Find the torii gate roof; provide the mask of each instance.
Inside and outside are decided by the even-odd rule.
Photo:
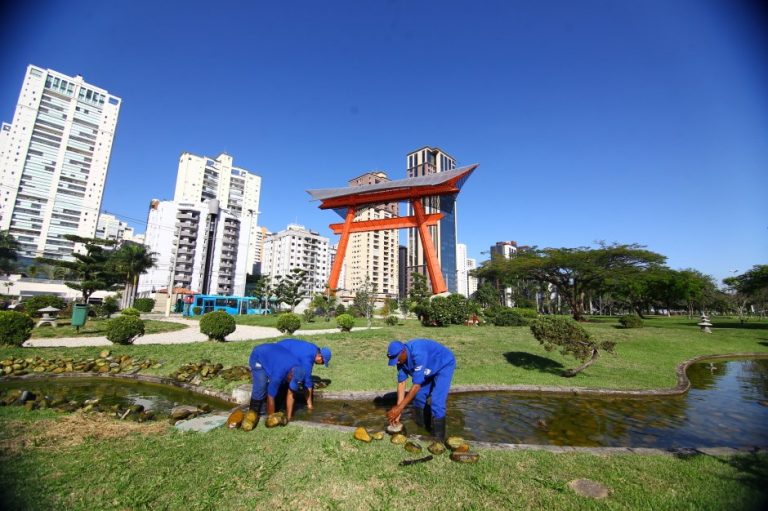
[[[417,199],[422,197],[458,193],[466,180],[478,166],[478,163],[447,171],[416,177],[390,181],[369,185],[307,190],[314,200],[323,201],[319,209],[332,209],[336,208]]]

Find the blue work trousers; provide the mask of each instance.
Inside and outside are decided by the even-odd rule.
[[[263,401],[267,395],[267,390],[269,382],[269,378],[266,372],[260,364],[256,364],[256,367],[251,367],[252,381],[252,388],[251,399],[254,400]]]
[[[426,379],[413,401],[413,406],[417,408],[424,408],[427,402],[427,398],[431,396],[431,414],[433,419],[440,419],[446,417],[446,406],[448,395],[455,366],[455,362],[443,368],[432,376]]]

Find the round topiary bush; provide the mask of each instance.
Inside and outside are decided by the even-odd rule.
[[[301,321],[300,317],[296,314],[292,313],[283,313],[278,316],[276,326],[279,331],[283,333],[293,334],[297,330],[301,327]]]
[[[35,324],[33,319],[29,315],[15,311],[0,311],[0,344],[4,344],[16,346],[21,346],[30,336]]]
[[[340,315],[336,317],[337,327],[343,332],[349,332],[354,327],[355,323],[355,318],[349,314],[345,313]]]
[[[208,336],[209,340],[224,341],[226,336],[232,333],[236,330],[236,325],[234,317],[223,311],[213,311],[203,315],[200,320],[200,332]]]
[[[496,313],[493,318],[493,324],[496,326],[524,326],[526,322],[525,318],[516,310],[509,308],[504,308]]]
[[[391,315],[387,317],[385,321],[388,326],[394,326],[398,324],[398,318],[395,316]]]
[[[623,328],[643,328],[643,322],[641,318],[637,315],[627,315],[619,318],[619,322]]]
[[[144,322],[138,317],[131,315],[123,315],[107,321],[106,336],[108,340],[114,343],[127,345],[132,344],[136,337],[144,335],[145,331]]]
[[[155,300],[151,298],[136,298],[133,303],[133,307],[139,311],[148,313],[152,311],[155,305]]]
[[[125,316],[132,316],[138,318],[140,317],[140,311],[135,308],[131,307],[121,310],[121,314]]]

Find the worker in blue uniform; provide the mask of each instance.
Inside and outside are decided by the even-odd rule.
[[[314,384],[312,378],[312,372],[315,364],[323,364],[327,368],[332,355],[330,348],[326,347],[321,348],[314,344],[306,341],[290,338],[276,342],[277,345],[285,348],[289,351],[300,361],[305,372],[304,386],[306,390],[306,400],[307,408],[313,410],[313,398]]]
[[[288,397],[286,401],[286,417],[290,421],[293,414],[293,392],[302,391],[305,378],[305,371],[300,361],[285,348],[278,345],[269,343],[255,346],[248,361],[252,376],[252,391],[249,409],[255,411],[257,416],[265,399],[267,403],[266,410],[268,415],[275,413],[275,399],[283,383],[288,383]]]
[[[428,339],[413,339],[407,342],[393,341],[388,346],[387,354],[390,366],[398,365],[397,404],[386,413],[390,424],[397,424],[405,407],[413,401],[413,420],[421,427],[425,427],[424,409],[429,397],[432,416],[431,432],[433,437],[441,441],[445,441],[446,403],[455,366],[455,359],[452,351],[436,341]],[[406,394],[405,383],[408,377],[412,377],[412,386]]]

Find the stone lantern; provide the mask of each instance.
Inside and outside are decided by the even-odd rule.
[[[702,314],[701,319],[701,321],[696,325],[700,326],[702,332],[707,333],[712,333],[710,327],[712,327],[712,323],[710,322],[708,317],[706,314]]]
[[[38,312],[42,313],[42,318],[38,322],[36,326],[39,327],[47,324],[48,325],[55,327],[57,326],[57,313],[61,310],[54,307],[49,306],[44,308],[39,309]]]

